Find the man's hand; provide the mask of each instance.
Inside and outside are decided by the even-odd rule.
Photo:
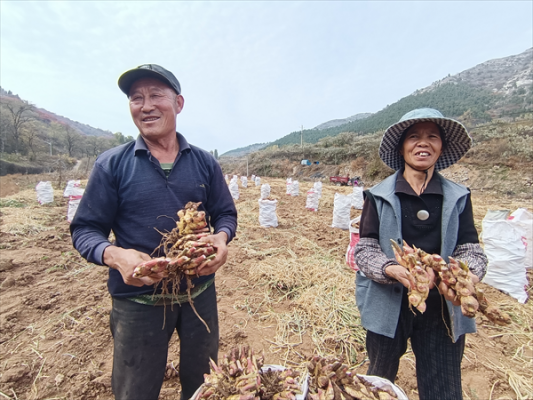
[[[205,275],[209,275],[216,272],[226,261],[228,252],[227,245],[227,240],[228,238],[226,232],[220,232],[216,234],[206,236],[199,239],[200,242],[206,242],[211,243],[216,250],[216,257],[201,264],[197,269],[197,273],[201,276]]]
[[[461,304],[460,300],[458,299],[455,291],[448,286],[443,282],[441,281],[439,285],[438,286],[439,291],[445,298],[447,300],[451,301],[453,305],[458,306],[462,305]],[[470,270],[468,274],[473,284],[475,284],[479,282],[479,277],[470,272]]]
[[[104,263],[111,268],[118,270],[122,276],[124,282],[128,285],[139,287],[146,285],[152,285],[160,281],[164,277],[165,273],[156,274],[139,278],[133,278],[134,268],[143,262],[151,260],[151,257],[147,254],[131,249],[125,249],[115,246],[109,246],[104,250],[103,259]]]

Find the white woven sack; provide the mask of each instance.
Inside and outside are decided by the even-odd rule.
[[[356,209],[362,210],[364,201],[363,194],[364,188],[362,187],[355,186],[353,187],[352,200],[352,206]]]
[[[255,177],[255,186],[260,186],[261,184],[261,178],[259,177]]]
[[[333,218],[332,227],[335,228],[345,229],[349,229],[350,221],[350,217],[351,203],[352,195],[342,195],[338,193],[335,193],[334,200]]]
[[[526,290],[527,282],[525,263],[526,247],[522,239],[525,232],[517,223],[505,218],[501,218],[506,214],[492,212],[489,210],[482,222],[482,232],[481,236],[484,244],[484,251],[489,261],[487,272],[483,280],[483,282],[509,294],[521,303],[525,303],[528,297]]]
[[[291,195],[292,191],[292,180],[291,178],[287,178],[286,183],[286,193],[287,195]]]
[[[318,197],[318,193],[312,189],[307,192],[306,205],[306,209],[314,211],[318,211],[318,204],[319,202]]]
[[[233,199],[238,200],[239,198],[239,190],[238,185],[236,180],[234,181],[232,180],[229,185],[229,189],[232,197]]]
[[[299,196],[299,182],[297,181],[293,181],[292,183],[291,196]]]
[[[80,203],[82,196],[84,192],[84,189],[78,187],[73,189],[71,195],[69,196],[69,200],[67,212],[67,221],[70,223],[73,219]]]
[[[72,195],[72,190],[75,188],[79,188],[81,184],[80,181],[81,180],[70,180],[68,181],[63,194],[63,197],[68,197]]]
[[[533,215],[524,208],[519,208],[509,216],[518,226],[523,228],[525,234],[522,239],[526,246],[525,268],[533,268]]]
[[[259,222],[260,226],[265,227],[278,227],[278,220],[276,212],[277,204],[277,200],[263,200],[258,200],[259,204]]]
[[[253,174],[252,173],[251,180],[254,181],[255,181],[255,177],[257,177]]]
[[[318,181],[314,183],[313,188],[314,191],[317,192],[319,200],[321,198],[322,194],[322,182]]]
[[[270,196],[271,188],[269,184],[263,184],[261,187],[261,200],[267,199]]]
[[[247,188],[247,185],[248,181],[247,177],[241,177],[242,186],[245,188]]]
[[[54,199],[53,197],[54,193],[53,188],[50,181],[41,181],[36,185],[37,199],[37,200],[41,205],[49,203],[52,203]]]

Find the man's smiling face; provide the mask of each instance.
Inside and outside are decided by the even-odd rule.
[[[183,97],[179,95],[171,88],[161,81],[153,78],[144,78],[138,80],[133,83],[130,89],[129,98],[130,111],[134,122],[142,136],[146,139],[150,140],[154,140],[176,134],[176,117],[181,111],[183,107]]]

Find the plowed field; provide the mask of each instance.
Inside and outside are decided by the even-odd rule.
[[[110,297],[106,289],[107,268],[86,263],[72,247],[66,218],[68,199],[62,197],[62,190],[56,190],[53,203],[41,206],[36,202],[35,183],[51,177],[10,175],[2,178],[1,202],[0,303],[0,398],[12,399],[113,399],[110,384],[111,374],[112,340],[109,328]],[[277,210],[280,225],[276,228],[261,228],[258,223],[260,187],[240,188],[240,198],[236,202],[239,213],[239,230],[236,239],[231,243],[228,263],[217,273],[216,283],[218,295],[221,332],[220,347],[221,354],[240,344],[250,345],[256,352],[265,351],[265,362],[300,368],[313,353],[328,355],[343,353],[346,359],[358,372],[365,373],[367,367],[364,338],[354,297],[354,273],[345,263],[344,257],[349,241],[349,231],[331,227],[334,192],[349,194],[352,188],[324,185],[318,212],[305,210],[306,192],[313,184],[301,181],[299,197],[285,195],[285,180],[262,178],[272,186],[272,197],[278,199]],[[513,324],[505,327],[494,326],[483,317],[477,317],[478,333],[469,335],[463,363],[463,389],[465,399],[533,399],[533,347],[532,324],[533,307],[530,302],[524,305],[497,290],[486,286],[487,296],[512,316]],[[482,219],[488,209],[528,207],[524,200],[497,198],[489,193],[473,192],[476,226],[480,229]],[[413,355],[410,351],[402,358],[396,383],[413,399],[418,399]],[[179,399],[179,379],[169,372],[170,378],[166,379],[159,399]],[[178,338],[174,335],[169,350],[169,371],[179,368]]]

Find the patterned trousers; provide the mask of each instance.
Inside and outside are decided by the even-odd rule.
[[[406,351],[408,338],[411,338],[411,346],[416,359],[416,372],[419,396],[420,400],[462,400],[461,373],[461,361],[464,353],[465,339],[463,334],[455,344],[448,333],[450,321],[445,301],[436,289],[432,289],[426,302],[427,308],[424,315],[413,308],[414,314],[409,308],[405,289],[397,328],[393,339],[367,330],[366,345],[370,363],[367,374],[380,376],[394,382],[398,371],[400,358]]]

